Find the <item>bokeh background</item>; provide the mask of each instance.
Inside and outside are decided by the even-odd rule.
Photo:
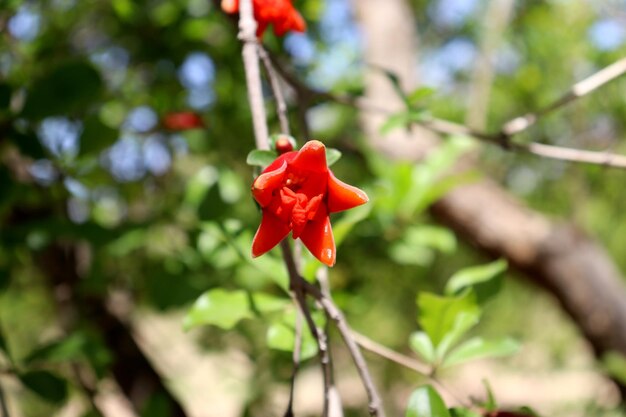
[[[230,416],[279,415],[285,410],[291,367],[291,354],[267,346],[268,320],[246,319],[227,330],[212,325],[183,331],[184,315],[197,298],[210,289],[262,291],[281,297],[286,275],[277,252],[251,261],[248,247],[261,217],[248,191],[255,171],[245,160],[254,143],[235,18],[224,14],[217,3],[206,0],[64,0],[30,1],[6,0],[0,3],[0,388],[6,416]],[[449,277],[459,269],[488,262],[492,257],[432,217],[429,206],[449,188],[489,178],[545,217],[575,224],[602,244],[620,271],[626,272],[626,174],[618,169],[567,163],[509,151],[461,136],[421,155],[419,163],[389,159],[384,149],[399,135],[419,145],[424,136],[415,127],[399,127],[372,142],[371,112],[312,95],[303,103],[304,96],[284,82],[293,134],[299,142],[318,138],[344,155],[332,168],[339,178],[367,190],[372,202],[366,208],[334,219],[341,235],[337,265],[329,273],[334,296],[353,327],[378,342],[414,357],[406,340],[417,329],[415,297],[420,290],[440,293]],[[413,31],[408,41],[403,31],[388,34],[399,46],[388,50],[390,66],[401,52],[410,64],[402,79],[427,88],[419,105],[428,114],[494,132],[507,120],[549,104],[581,79],[626,55],[626,3],[622,0],[409,0],[377,3],[382,15],[400,2]],[[626,361],[617,353],[598,355],[555,296],[511,267],[496,298],[485,307],[482,321],[472,332],[486,337],[515,336],[522,349],[509,358],[477,361],[448,370],[441,377],[455,394],[441,393],[448,402],[485,397],[484,379],[503,406],[530,405],[544,416],[621,416],[618,382],[626,377]],[[293,2],[307,22],[308,31],[277,38],[269,30],[262,40],[282,67],[313,91],[327,91],[340,96],[365,94],[374,75],[392,85],[367,56],[376,43],[367,10],[372,0],[300,0]],[[518,140],[626,154],[626,79],[622,78],[540,120]],[[424,381],[422,377],[374,355],[366,355],[391,415],[402,415],[409,392]],[[364,415],[366,398],[338,336],[331,333],[338,383],[348,415]],[[296,408],[303,415],[320,415],[321,381],[315,360],[306,361],[298,381]],[[479,167],[445,179],[459,157],[469,151]],[[192,112],[200,118],[184,128],[167,125],[166,118],[177,112]],[[270,89],[264,84],[271,133],[280,132]],[[397,98],[375,104],[393,109]]]

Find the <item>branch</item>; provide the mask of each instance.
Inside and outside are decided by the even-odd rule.
[[[385,415],[380,397],[374,385],[370,374],[364,359],[355,341],[352,336],[352,332],[339,308],[336,306],[332,300],[324,296],[320,289],[310,283],[300,276],[295,268],[295,264],[291,250],[288,244],[281,244],[284,258],[290,278],[290,282],[302,288],[302,290],[315,299],[334,322],[343,339],[356,366],[369,398],[369,411],[372,416],[385,417]]]
[[[568,93],[550,105],[538,112],[515,118],[505,123],[499,133],[490,133],[473,129],[467,126],[446,120],[435,118],[430,118],[417,124],[433,132],[448,135],[466,135],[487,143],[498,146],[505,150],[523,152],[546,158],[572,162],[599,165],[626,170],[626,156],[610,152],[581,150],[532,142],[525,144],[510,141],[513,136],[526,130],[542,117],[554,110],[578,98],[585,96],[603,85],[626,73],[626,57],[605,68],[573,86]],[[344,96],[316,90],[308,86],[284,69],[278,62],[276,58],[270,55],[277,71],[299,96],[305,97],[309,100],[314,99],[325,101],[331,101],[366,111],[391,115],[398,112],[370,102],[362,97]]]
[[[424,376],[428,377],[431,375],[432,371],[431,367],[425,364],[407,356],[386,347],[355,331],[352,331],[352,336],[355,340],[362,348],[375,354],[398,364],[404,367],[412,370]]]
[[[280,124],[282,133],[289,135],[290,133],[289,123],[287,115],[288,108],[281,89],[280,86],[280,81],[271,62],[267,52],[260,43],[258,46],[258,53],[266,71],[267,76],[270,81],[272,92],[276,101],[276,109]]]
[[[240,0],[239,39],[243,42],[242,57],[244,62],[248,95],[248,98],[251,108],[256,146],[259,149],[267,150],[270,148],[269,144],[267,124],[262,92],[259,63],[257,54],[258,48],[258,40],[255,33],[257,24],[253,16],[253,8],[251,0]]]
[[[573,85],[568,92],[552,103],[536,112],[514,118],[504,124],[501,132],[510,136],[520,133],[524,131],[536,123],[539,119],[571,102],[589,94],[607,83],[625,74],[626,72],[626,58],[622,58],[614,63],[602,69],[583,80]]]

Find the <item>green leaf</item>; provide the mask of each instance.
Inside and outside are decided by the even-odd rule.
[[[466,341],[450,352],[444,362],[444,366],[450,366],[481,358],[506,356],[514,354],[519,350],[520,346],[518,342],[510,338],[506,338],[495,340],[485,340],[479,336]]]
[[[226,330],[232,328],[241,320],[254,317],[253,315],[248,294],[243,290],[229,291],[220,288],[206,291],[199,297],[187,313],[184,319],[184,328],[187,329],[203,325],[214,325]]]
[[[469,267],[458,271],[451,277],[446,286],[445,293],[449,295],[458,295],[468,288],[472,288],[476,296],[478,303],[482,305],[486,301],[491,298],[500,291],[508,264],[503,258],[494,262],[485,265]]]
[[[8,109],[10,105],[12,90],[10,85],[5,83],[0,83],[0,111],[3,110]]]
[[[188,329],[202,325],[214,325],[224,329],[231,329],[240,321],[247,318],[253,318],[257,315],[273,313],[284,309],[291,304],[291,300],[260,292],[251,293],[241,290],[229,291],[218,288],[206,292],[198,298],[187,314],[184,320],[184,328]]]
[[[327,165],[330,166],[337,162],[337,161],[341,158],[342,154],[339,150],[332,148],[326,148],[326,155]]]
[[[277,154],[273,151],[265,150],[260,150],[256,149],[249,152],[246,159],[246,162],[248,165],[255,166],[265,167],[269,165],[277,158]]]
[[[397,128],[402,127],[407,127],[414,123],[419,123],[425,121],[430,113],[426,112],[427,111],[410,110],[393,114],[382,124],[379,130],[381,135],[385,135]]]
[[[83,111],[99,98],[103,85],[100,75],[91,65],[85,62],[70,62],[58,67],[33,83],[29,90],[23,110],[22,116],[33,119],[39,119],[47,116],[69,114]]]
[[[403,90],[400,77],[396,73],[381,66],[370,64],[370,67],[379,71],[383,73],[391,83],[393,88],[396,93],[403,101],[408,107],[408,102],[406,94]]]
[[[288,306],[292,305],[291,300],[283,297],[279,297],[265,293],[253,293],[251,297],[254,305],[254,309],[260,313],[265,314],[283,310]]]
[[[434,89],[427,87],[419,87],[409,94],[407,95],[406,99],[410,107],[414,108],[421,104],[424,101],[434,95],[435,91]]]
[[[475,411],[464,408],[456,407],[454,407],[449,410],[451,417],[482,417],[481,414],[476,413]]]
[[[496,400],[488,380],[484,379],[483,378],[482,382],[485,388],[487,395],[487,399],[486,403],[483,404],[483,406],[486,410],[487,411],[495,411],[499,408],[498,407]]]
[[[470,314],[480,314],[480,309],[475,300],[475,296],[470,290],[465,293],[456,297],[445,297],[425,292],[418,294],[417,303],[419,311],[418,321],[422,328],[430,337],[434,346],[438,346],[439,344],[449,332],[454,331],[459,315],[463,313]]]
[[[436,354],[438,360],[441,362],[448,352],[471,328],[477,324],[480,318],[480,311],[465,311],[458,314],[451,329],[447,332],[437,347]]]
[[[450,417],[447,407],[435,389],[431,385],[426,385],[415,390],[410,396],[406,412],[404,417]]]
[[[85,120],[82,133],[80,139],[80,153],[83,155],[90,153],[96,153],[101,151],[113,144],[119,135],[119,131],[106,125],[96,116],[90,116]]]
[[[411,349],[419,355],[426,361],[432,365],[435,361],[435,353],[434,348],[432,342],[429,337],[426,333],[422,331],[418,331],[411,334],[409,341],[409,345]]]
[[[72,334],[72,335],[64,339],[52,342],[48,344],[39,347],[30,353],[24,361],[27,364],[31,364],[38,361],[59,362],[63,362],[72,360],[81,357],[86,344],[86,338],[81,334]]]
[[[437,226],[428,225],[412,226],[407,230],[405,240],[411,245],[431,248],[447,254],[452,253],[456,250],[456,238],[453,232],[446,228]]]
[[[601,359],[602,364],[607,373],[624,384],[626,384],[626,357],[619,352],[615,351],[610,351],[603,355]]]
[[[342,215],[340,219],[333,224],[333,232],[336,246],[339,247],[348,235],[355,225],[364,220],[370,215],[372,208],[372,204],[366,204],[348,211]]]
[[[60,404],[66,401],[68,394],[68,386],[67,381],[47,371],[39,370],[37,371],[32,371],[18,375],[23,385],[38,395],[45,400],[55,404]]]

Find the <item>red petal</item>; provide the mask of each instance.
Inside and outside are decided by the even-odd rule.
[[[262,255],[270,250],[274,247],[289,234],[290,230],[286,224],[272,214],[264,210],[261,223],[253,239],[252,248],[252,256],[255,257]]]
[[[323,263],[331,267],[335,264],[336,254],[335,244],[329,217],[327,216],[322,219],[309,221],[300,236],[301,240],[304,244],[315,257]]]
[[[328,170],[326,159],[325,148],[324,144],[317,140],[307,141],[297,153],[296,157],[291,161],[290,165],[297,169],[321,172],[327,172]]]
[[[337,179],[331,171],[329,171],[328,184],[328,208],[330,213],[346,210],[366,203],[369,199],[365,192],[356,187],[347,184]]]
[[[269,169],[273,164],[264,171],[264,173],[257,177],[252,186],[252,193],[257,202],[263,207],[269,206],[273,196],[273,191],[281,187],[287,167],[287,162],[282,160],[282,165],[276,169],[270,171]]]

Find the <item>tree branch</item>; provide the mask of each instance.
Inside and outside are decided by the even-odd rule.
[[[626,73],[626,58],[623,58],[600,70],[588,77],[572,86],[569,91],[558,99],[547,106],[533,113],[529,113],[523,116],[514,118],[504,124],[502,130],[505,135],[510,136],[521,133],[533,125],[543,117],[573,101],[583,97]]]
[[[268,135],[265,110],[263,100],[259,63],[258,62],[258,40],[255,34],[257,26],[253,16],[253,6],[251,0],[240,0],[239,38],[243,43],[242,56],[244,63],[248,95],[248,99],[252,110],[252,115],[256,147],[260,149],[266,150],[270,149]]]
[[[473,129],[467,126],[438,118],[429,118],[417,124],[433,132],[448,135],[466,135],[487,143],[498,146],[505,150],[527,153],[546,158],[578,163],[582,163],[606,166],[611,168],[626,169],[626,156],[609,152],[582,150],[538,143],[537,142],[523,143],[511,142],[512,137],[526,130],[544,116],[550,112],[576,99],[584,96],[607,83],[626,73],[626,57],[605,68],[573,86],[568,93],[550,105],[538,112],[515,118],[505,123],[499,133],[491,133]],[[282,78],[300,95],[322,101],[331,101],[356,108],[365,111],[392,115],[397,112],[373,103],[362,97],[344,96],[315,90],[306,85],[283,68],[275,57],[270,55],[271,59]]]

